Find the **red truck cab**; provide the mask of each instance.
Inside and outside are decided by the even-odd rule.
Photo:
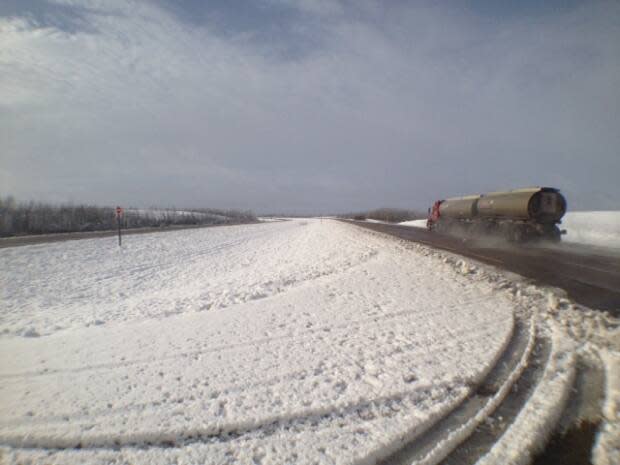
[[[427,230],[433,230],[435,225],[439,221],[440,213],[440,206],[442,202],[440,199],[433,204],[432,208],[429,208],[428,214],[427,225]]]

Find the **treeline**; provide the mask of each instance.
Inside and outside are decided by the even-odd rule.
[[[4,237],[19,235],[111,230],[117,228],[117,221],[114,207],[105,207],[89,205],[56,205],[34,202],[22,203],[16,202],[14,198],[10,196],[5,198],[0,198],[0,236]],[[192,209],[188,210],[166,209],[125,209],[121,224],[124,228],[163,227],[177,225],[204,225],[249,223],[257,221],[256,216],[250,211],[223,210],[213,209]]]
[[[351,213],[343,215],[341,217],[350,219],[361,220],[365,220],[370,219],[392,223],[397,223],[426,218],[424,214],[414,210],[390,208],[381,208],[364,212]]]

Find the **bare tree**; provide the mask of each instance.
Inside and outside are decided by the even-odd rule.
[[[89,205],[55,205],[31,202],[27,203],[18,203],[11,195],[0,199],[0,236],[5,236],[67,232],[112,230],[116,228],[116,217],[114,208]],[[168,209],[127,209],[123,219],[123,227],[128,228],[153,227],[163,227],[177,225],[196,225],[233,224],[253,222],[257,221],[256,217],[251,211],[245,211],[205,209],[190,209],[186,210]]]

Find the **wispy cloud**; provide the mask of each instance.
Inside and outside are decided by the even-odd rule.
[[[620,120],[620,7],[616,2],[586,4],[555,13],[500,18],[465,9],[369,1],[352,3],[326,0],[264,0],[261,7],[275,19],[281,14],[286,23],[266,35],[263,20],[224,30],[232,12],[200,11],[201,21],[189,21],[164,4],[118,0],[61,0],[62,14],[79,13],[79,27],[62,28],[62,21],[43,21],[23,13],[0,17],[0,137],[2,141],[0,189],[24,197],[83,200],[107,203],[210,205],[270,209],[340,209],[387,204],[421,206],[435,197],[528,184],[559,184],[579,207],[619,208],[620,189],[612,173],[620,172],[620,137],[614,122]]]

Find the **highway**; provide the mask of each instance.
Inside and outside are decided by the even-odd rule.
[[[604,310],[616,317],[620,317],[620,251],[616,250],[568,243],[562,243],[555,245],[511,245],[498,240],[473,240],[444,235],[421,228],[381,223],[372,223],[360,221],[350,221],[361,227],[395,236],[401,239],[417,242],[475,259],[481,262],[499,267],[531,279],[538,283],[560,288],[566,291],[569,297],[576,302],[594,309]]]

